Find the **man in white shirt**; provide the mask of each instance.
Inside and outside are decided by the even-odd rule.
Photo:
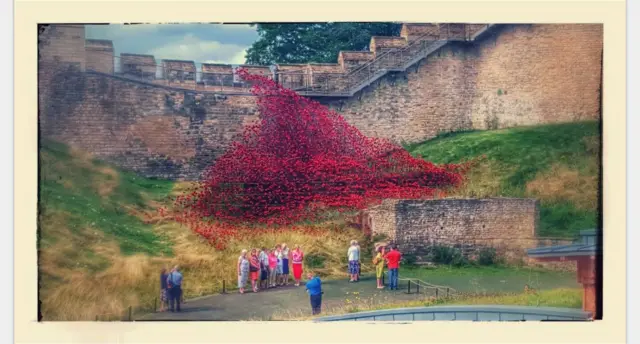
[[[348,268],[350,276],[350,282],[356,282],[358,278],[359,267],[360,249],[355,240],[352,240],[350,244],[351,244],[347,252],[349,264]]]

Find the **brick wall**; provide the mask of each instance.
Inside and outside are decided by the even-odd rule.
[[[177,178],[194,179],[225,150],[236,134],[240,134],[244,124],[258,117],[254,99],[250,97],[228,97],[173,90],[118,79],[106,76],[70,71],[61,71],[55,75],[48,98],[41,106],[41,115],[44,120],[39,123],[42,136],[53,138],[92,153],[98,157],[147,176],[173,179]]]
[[[441,132],[462,129],[489,129],[523,125],[599,118],[600,57],[602,46],[602,25],[504,25],[474,43],[452,42],[406,72],[390,74],[350,99],[323,101],[341,113],[346,120],[361,130],[365,135],[389,138],[397,142],[413,142],[428,139]],[[84,70],[86,58],[83,26],[52,26],[41,35],[39,78],[40,126],[44,134],[78,146],[125,167],[153,176],[194,178],[223,151],[244,122],[256,117],[255,99],[245,96],[229,95],[222,98],[206,94],[198,105],[192,91],[179,91],[80,72]],[[291,87],[309,85],[312,70],[318,83],[333,83],[325,69],[343,68],[339,65],[300,65],[278,65],[279,71],[292,73],[278,76]],[[237,91],[238,87],[216,87],[215,91]],[[149,76],[155,79],[155,66],[150,66]]]
[[[372,220],[371,230],[373,235],[383,234],[396,243],[402,252],[422,256],[427,255],[431,246],[438,245],[453,246],[462,249],[465,254],[472,255],[484,247],[494,247],[501,256],[509,260],[517,260],[526,258],[526,249],[537,246],[539,239],[535,237],[539,213],[538,202],[532,199],[494,198],[496,199],[450,199],[428,200],[387,200],[380,205],[365,212]]]
[[[389,74],[351,99],[325,101],[326,104],[337,110],[352,124],[359,128],[366,135],[386,137],[398,142],[415,142],[434,137],[440,132],[462,129],[488,129],[599,118],[599,96],[602,44],[602,24],[547,24],[543,25],[500,25],[494,32],[473,43],[451,43],[406,72]]]

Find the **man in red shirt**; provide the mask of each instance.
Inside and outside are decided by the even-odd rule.
[[[384,257],[387,262],[387,266],[389,271],[390,283],[389,281],[390,290],[398,290],[398,272],[399,264],[402,254],[396,249],[395,245],[391,245],[390,252],[386,253]]]

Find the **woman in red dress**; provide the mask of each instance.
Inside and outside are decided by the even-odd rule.
[[[301,277],[303,272],[302,265],[303,267],[303,261],[304,255],[302,251],[300,249],[299,245],[296,245],[294,249],[291,253],[292,261],[292,266],[295,283],[295,286],[299,286],[300,284]]]

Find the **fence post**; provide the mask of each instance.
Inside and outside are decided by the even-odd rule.
[[[132,321],[132,306],[129,306],[129,321]]]
[[[448,286],[446,290],[447,294],[446,292],[447,299],[449,296],[449,287]]]
[[[416,291],[418,295],[420,293],[419,289],[420,285],[421,284],[417,283],[417,291]]]
[[[226,294],[226,287],[225,280],[223,280],[222,283],[222,294]]]
[[[409,279],[407,282],[408,292],[409,295],[411,293],[410,288],[411,282]]]
[[[158,297],[154,298],[154,312],[158,311],[157,310],[157,298]]]
[[[438,297],[438,293],[439,289],[437,287],[436,289],[436,300]]]

